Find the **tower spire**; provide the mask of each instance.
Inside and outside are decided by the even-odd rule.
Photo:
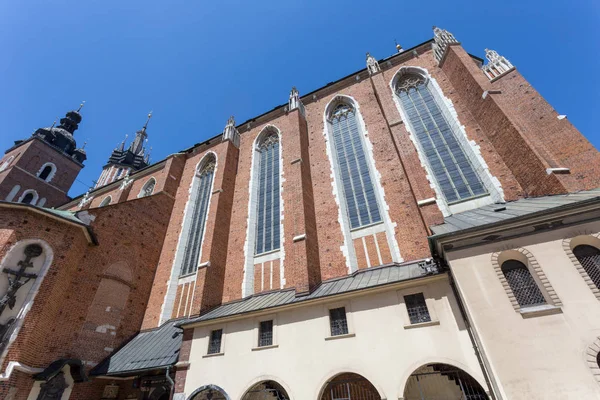
[[[145,131],[152,116],[152,115],[153,112],[151,110],[148,114],[146,123],[144,125],[142,129]]]
[[[146,140],[147,142],[147,135],[146,130],[151,117],[152,117],[152,112],[150,112],[146,121],[142,129],[136,132],[136,136],[129,149],[136,155],[143,155],[143,147]]]

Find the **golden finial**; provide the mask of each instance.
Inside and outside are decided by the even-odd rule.
[[[82,102],[77,110],[78,113],[83,107],[85,103],[85,101],[82,101]]]
[[[395,40],[395,46],[397,50],[398,53],[402,52],[403,50],[401,45]]]

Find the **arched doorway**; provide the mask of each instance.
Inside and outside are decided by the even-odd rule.
[[[416,370],[408,379],[404,392],[404,400],[436,400],[440,399],[449,400],[488,400],[488,396],[482,386],[471,376],[459,368],[445,364],[437,363],[423,366]]]
[[[187,400],[230,400],[230,397],[226,394],[224,390],[219,387],[215,385],[207,385],[199,388],[194,391]]]
[[[290,400],[289,396],[285,390],[281,385],[274,381],[264,381],[256,384],[250,389],[246,393],[242,398],[242,400]]]
[[[322,393],[320,400],[382,400],[376,388],[365,378],[359,374],[351,373],[342,373],[328,381]]]

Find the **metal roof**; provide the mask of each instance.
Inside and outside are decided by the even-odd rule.
[[[305,296],[296,296],[295,289],[288,289],[251,296],[241,300],[224,304],[198,317],[180,321],[178,325],[185,325],[262,310],[278,307],[341,294],[416,278],[431,274],[423,265],[423,260],[400,264],[396,264],[373,268],[359,270],[351,275],[322,282],[313,292]]]
[[[600,198],[600,188],[587,191],[582,191],[573,193],[520,199],[515,201],[503,203],[490,204],[476,209],[455,214],[445,218],[443,224],[430,227],[435,235],[439,235],[451,233],[471,228],[482,227],[500,222],[541,212],[556,208],[570,205],[584,201]]]
[[[141,332],[126,344],[104,360],[90,371],[90,375],[117,375],[139,371],[163,368],[174,364],[178,360],[179,352],[182,341],[182,330],[175,325],[182,319],[175,319],[166,322],[158,328]]]

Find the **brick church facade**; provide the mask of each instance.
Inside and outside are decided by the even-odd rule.
[[[147,122],[127,147],[125,141],[112,152],[93,189],[72,200],[66,194],[87,157],[72,136],[82,120],[79,110],[67,113],[58,127],[38,129],[29,139],[16,142],[0,161],[0,364],[0,399],[258,400],[263,399],[495,399],[600,398],[600,249],[600,154],[564,115],[557,113],[506,58],[486,48],[486,61],[467,53],[451,33],[435,27],[433,39],[378,61],[367,52],[366,68],[301,97],[294,87],[286,104],[238,125],[231,117],[222,134],[151,164],[145,147]]]

